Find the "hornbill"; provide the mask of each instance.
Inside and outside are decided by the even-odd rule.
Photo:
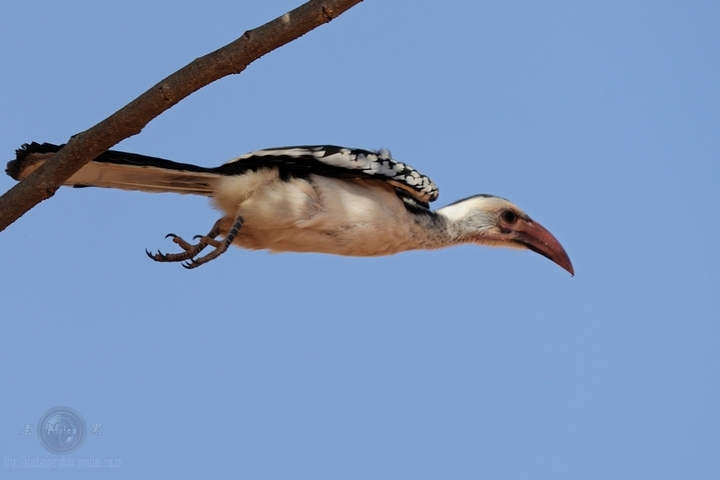
[[[154,260],[160,262],[182,262],[186,268],[195,268],[219,256],[232,244],[249,249],[265,249],[275,252],[315,252],[351,256],[379,256],[420,249],[435,249],[464,243],[529,249],[548,258],[573,275],[574,269],[563,247],[551,233],[508,200],[488,194],[473,195],[436,210],[429,209],[429,203],[437,199],[439,192],[433,181],[410,166],[392,158],[387,150],[374,151],[326,145],[285,147],[259,150],[237,157],[218,167],[209,168],[141,155],[110,150],[100,155],[76,172],[64,185],[78,187],[92,186],[151,192],[168,192],[208,196],[223,214],[207,235],[197,236],[195,245],[174,234],[167,234],[184,252],[166,254],[145,252]],[[16,151],[16,159],[9,162],[6,172],[16,180],[22,180],[50,158],[63,146],[32,143],[24,145]],[[215,249],[203,256],[198,255],[209,245]]]

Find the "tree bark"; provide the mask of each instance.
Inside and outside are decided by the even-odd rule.
[[[211,53],[197,59],[161,81],[127,105],[96,125],[70,138],[66,145],[52,159],[0,197],[0,232],[40,202],[51,197],[62,184],[85,164],[124,139],[137,134],[154,118],[197,90],[225,76],[242,72],[250,63],[277,48],[298,38],[313,29],[335,18],[363,0],[312,0],[266,24],[246,32],[235,41]]]

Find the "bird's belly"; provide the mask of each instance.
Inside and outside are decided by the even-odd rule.
[[[266,249],[272,252],[310,252],[332,254],[347,256],[376,256],[391,255],[411,248],[411,242],[400,235],[384,235],[377,232],[370,232],[363,229],[350,227],[342,229],[326,230],[290,227],[279,229],[255,229],[251,228],[243,229],[235,239],[234,243],[242,248],[253,249]]]
[[[403,203],[397,195],[393,187],[384,182],[356,180],[352,181],[311,175],[309,180],[299,178],[286,181],[274,180],[265,187],[261,188],[237,208],[216,202],[229,218],[239,215],[243,217],[244,223],[233,242],[240,247],[251,249],[265,249],[275,252],[313,252],[352,256],[371,256],[388,255],[414,248],[414,234],[418,228],[408,215]],[[242,190],[236,181],[228,185],[233,192]]]

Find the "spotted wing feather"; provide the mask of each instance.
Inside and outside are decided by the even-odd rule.
[[[375,179],[388,182],[408,193],[419,202],[431,202],[437,199],[439,192],[437,187],[432,180],[405,163],[392,159],[389,152],[385,150],[375,152],[361,149],[354,149],[335,146],[297,146],[260,150],[243,155],[232,160],[214,170],[227,175],[237,174],[249,169],[268,167],[277,167],[282,175],[293,176],[315,174],[344,178]]]

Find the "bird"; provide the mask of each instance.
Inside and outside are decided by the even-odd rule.
[[[169,192],[207,196],[222,215],[206,235],[196,235],[192,243],[173,233],[167,235],[182,251],[177,253],[145,252],[156,262],[180,262],[187,269],[196,268],[220,256],[232,245],[247,249],[277,252],[311,252],[360,257],[384,256],[412,250],[430,250],[468,243],[530,250],[546,257],[574,276],[574,269],[568,254],[557,239],[544,227],[511,202],[495,195],[477,194],[432,211],[429,204],[438,198],[439,190],[432,180],[412,167],[393,158],[388,150],[368,150],[330,145],[311,145],[262,149],[236,157],[217,167],[211,168],[138,154],[109,150],[89,162],[63,184],[74,187],[102,187],[149,192]],[[6,173],[18,181],[24,179],[61,149],[63,145],[31,142],[16,150],[16,158],[8,163]],[[212,247],[212,251],[200,257],[205,247]]]

